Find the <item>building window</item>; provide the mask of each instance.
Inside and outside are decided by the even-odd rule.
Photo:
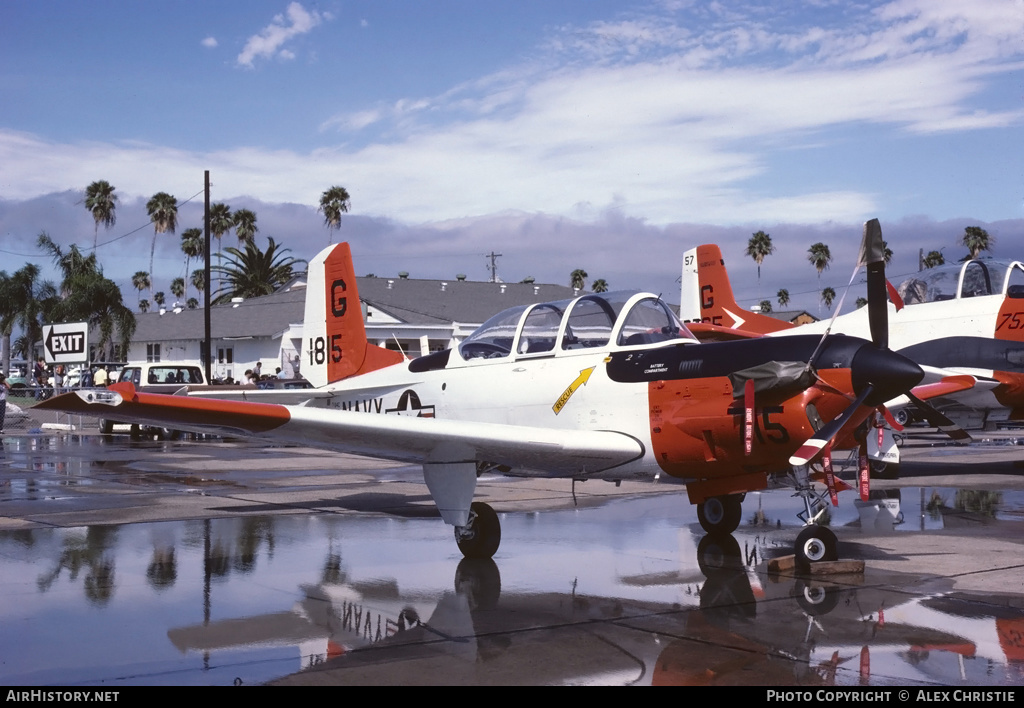
[[[160,353],[160,349],[161,345],[158,343],[147,344],[147,362],[161,362]]]
[[[219,364],[233,364],[233,350],[232,346],[227,348],[218,348],[218,355],[217,359]]]

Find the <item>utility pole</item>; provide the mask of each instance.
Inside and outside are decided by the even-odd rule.
[[[491,274],[489,283],[490,282],[494,283],[498,282],[496,260],[497,258],[502,256],[504,254],[497,254],[492,251],[491,253],[487,255],[490,261],[488,268]]]
[[[211,351],[212,340],[211,335],[211,262],[210,248],[211,244],[210,195],[210,172],[206,169],[204,180],[205,197],[204,208],[204,231],[205,245],[204,250],[205,254],[204,273],[205,282],[204,293],[204,340],[201,352],[201,356],[205,369],[206,383],[211,382],[211,366],[212,362]]]

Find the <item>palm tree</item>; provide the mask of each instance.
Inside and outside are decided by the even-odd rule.
[[[814,266],[817,271],[819,280],[822,272],[830,267],[832,257],[828,246],[823,243],[819,242],[812,245],[808,250],[808,260]]]
[[[233,222],[238,240],[240,244],[246,241],[252,241],[258,232],[258,228],[256,224],[257,219],[256,215],[253,211],[246,209],[241,209],[234,212],[233,218]]]
[[[339,230],[341,223],[341,215],[348,212],[350,207],[350,195],[344,187],[338,186],[333,186],[321,194],[318,210],[324,214],[325,225],[329,231],[329,245],[332,241],[329,230]]]
[[[790,300],[790,295],[788,289],[782,288],[777,293],[777,300],[780,307],[785,307],[789,304]]]
[[[204,292],[206,288],[206,275],[204,269],[197,269],[192,271],[190,281],[193,287],[200,293]]]
[[[772,254],[775,250],[770,235],[761,230],[752,235],[748,242],[746,254],[754,259],[757,265],[758,275],[758,289],[760,286],[760,269],[765,257]]]
[[[2,363],[3,371],[9,371],[11,346],[11,336],[16,325],[24,334],[18,339],[14,347],[26,359],[33,359],[35,344],[42,340],[42,324],[46,313],[57,299],[56,289],[51,283],[39,280],[40,268],[34,264],[27,264],[10,276],[5,272],[0,272],[0,334],[2,341],[3,358]]]
[[[186,291],[185,280],[183,277],[178,277],[173,279],[170,286],[170,290],[173,296],[178,300],[183,297]]]
[[[149,273],[154,274],[154,262],[156,239],[159,234],[168,232],[175,233],[177,225],[177,202],[173,196],[164,192],[159,192],[148,201],[146,206],[147,212],[154,226],[154,234],[152,243]]]
[[[142,271],[137,271],[132,277],[132,284],[140,293],[144,290],[151,288],[151,281],[149,273]]]
[[[765,314],[772,312],[772,306],[770,300],[763,300],[759,303],[760,311]]]
[[[138,290],[140,298],[143,291],[151,288],[151,279],[149,273],[142,271],[137,271],[132,277],[132,285]]]
[[[884,263],[887,267],[889,265],[893,256],[893,251],[888,247],[887,242],[883,240],[882,242]]]
[[[585,281],[588,276],[587,272],[582,269],[574,269],[570,276],[570,287],[576,290],[582,290],[585,284]]]
[[[224,234],[234,227],[234,218],[228,205],[221,203],[213,204],[210,211],[210,229],[212,234],[217,240],[217,265],[221,265],[221,239]]]
[[[148,299],[141,299],[139,302],[139,308],[140,312],[145,313],[149,311],[150,307],[150,303]]]
[[[99,180],[88,185],[85,191],[85,207],[92,215],[95,221],[93,252],[96,248],[98,239],[98,227],[101,222],[108,229],[116,223],[116,209],[117,197],[115,193],[115,187],[105,180]]]
[[[211,206],[210,213],[210,227],[211,233],[217,240],[219,249],[222,236],[234,226],[234,218],[228,205],[221,203],[217,203]]]
[[[61,270],[63,277],[60,289],[60,298],[55,301],[47,314],[54,321],[71,322],[84,320],[100,331],[100,338],[96,345],[100,358],[104,360],[107,345],[113,343],[116,330],[121,351],[126,351],[136,327],[135,315],[124,305],[121,290],[114,282],[104,277],[94,252],[84,257],[73,243],[65,253],[45,232],[39,235],[37,243],[42,248],[49,251],[55,265]]]
[[[932,250],[923,258],[922,263],[924,268],[928,269],[944,265],[944,256],[939,250]]]
[[[603,293],[608,291],[608,283],[603,279],[598,279],[593,282],[591,289],[593,293]]]
[[[808,261],[816,268],[818,275],[819,285],[820,287],[820,277],[822,272],[829,267],[832,259],[829,248],[826,244],[819,242],[812,245],[808,250]],[[824,299],[824,290],[821,295]],[[819,306],[819,315],[820,313],[820,304]]]
[[[153,298],[154,302],[158,307],[162,307],[165,303],[166,299],[164,291],[158,291],[153,294]]]
[[[186,305],[188,309],[197,309],[199,305],[198,299],[192,297],[187,300]]]
[[[185,272],[188,273],[190,263],[193,258],[201,258],[204,254],[204,241],[202,229],[197,228],[192,228],[184,231],[181,237],[181,249],[186,257],[185,264]]]
[[[223,275],[224,285],[215,293],[214,304],[228,302],[234,297],[248,298],[271,294],[291,279],[296,265],[306,262],[286,255],[291,249],[280,249],[272,238],[268,238],[269,244],[266,251],[262,251],[250,240],[245,241],[245,251],[232,247],[225,249],[227,256],[225,265],[216,269]]]
[[[826,309],[830,309],[834,300],[836,296],[835,290],[831,286],[826,286],[821,292],[821,300],[825,305]]]
[[[961,244],[968,248],[970,255],[970,259],[976,259],[982,251],[989,251],[995,240],[989,235],[985,229],[975,226],[965,227],[965,231],[960,240]]]
[[[860,308],[868,304],[868,298],[861,296],[856,299],[856,308]]]

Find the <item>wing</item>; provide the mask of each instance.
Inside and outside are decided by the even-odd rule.
[[[65,394],[40,403],[35,407],[93,416],[121,422],[238,436],[251,436],[318,447],[335,451],[412,463],[459,462],[484,462],[543,472],[555,476],[601,473],[643,457],[645,446],[632,436],[612,431],[553,430],[545,428],[389,415],[301,406],[138,393],[131,384],[121,383],[105,391],[84,391]]]

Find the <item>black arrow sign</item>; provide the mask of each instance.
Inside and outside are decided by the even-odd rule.
[[[55,332],[52,327],[45,340],[44,345],[52,360],[59,356],[66,356],[85,353],[85,344],[86,340],[84,332],[75,332],[61,333]]]

